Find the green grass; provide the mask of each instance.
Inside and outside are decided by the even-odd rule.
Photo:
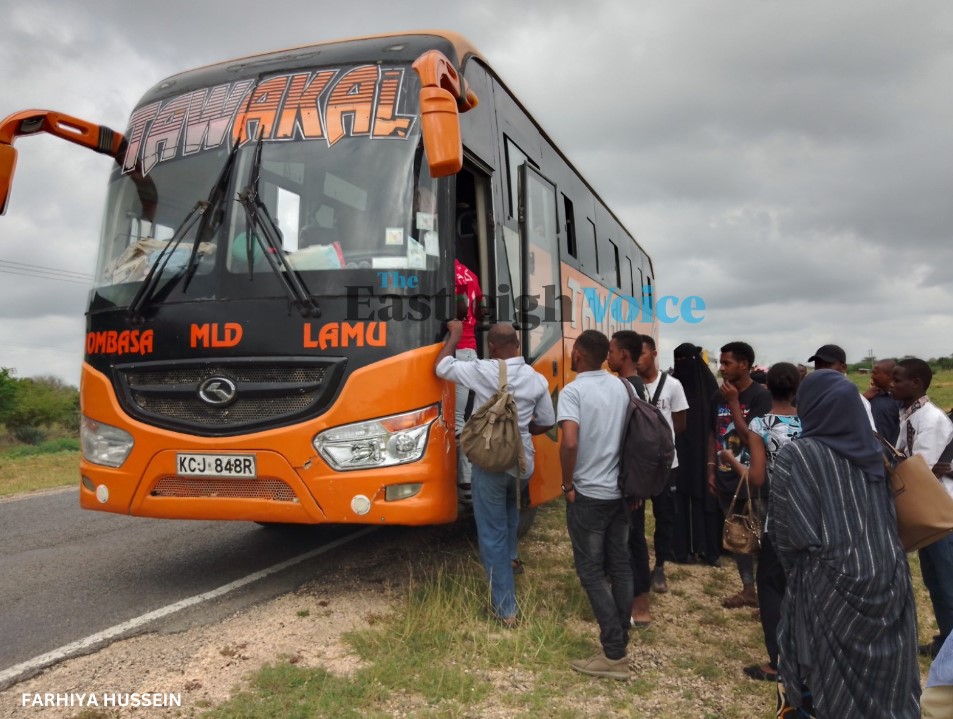
[[[945,412],[949,412],[953,406],[953,370],[944,370],[934,373],[928,393],[930,399]],[[870,383],[870,374],[864,375],[856,372],[852,372],[847,375],[861,390],[866,390]]]
[[[598,632],[586,597],[575,576],[560,502],[542,508],[533,531],[520,545],[528,573],[517,580],[523,622],[517,630],[505,630],[487,617],[488,589],[471,541],[453,538],[452,529],[445,530],[432,556],[416,555],[397,570],[407,575],[394,613],[369,619],[365,628],[344,635],[345,642],[360,660],[360,668],[339,676],[318,668],[297,667],[294,658],[281,658],[253,675],[244,689],[227,702],[199,715],[207,719],[285,717],[379,717],[410,716],[428,719],[485,716],[572,718],[579,716],[653,717],[660,716],[703,716],[757,719],[771,717],[775,691],[769,683],[749,681],[741,672],[742,666],[765,661],[760,624],[749,609],[725,610],[720,598],[736,589],[737,573],[730,561],[724,567],[672,566],[668,576],[673,592],[653,599],[653,625],[632,634],[630,647],[633,675],[628,683],[594,679],[573,673],[567,668],[570,659],[587,656],[598,649]],[[933,635],[934,626],[915,555],[911,555],[911,569],[918,603],[922,637]]]
[[[74,449],[61,450],[54,453],[22,454],[22,448],[16,447],[0,452],[0,497],[43,489],[47,489],[76,484],[79,480],[79,467],[80,457],[79,452]]]

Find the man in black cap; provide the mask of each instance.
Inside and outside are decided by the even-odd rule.
[[[808,360],[808,362],[814,362],[814,370],[825,369],[832,369],[846,375],[847,368],[846,353],[842,348],[836,345],[831,344],[820,347]]]
[[[846,353],[842,348],[836,345],[831,344],[820,347],[808,360],[808,362],[814,362],[814,370],[827,369],[831,369],[846,375],[847,373]],[[868,417],[872,430],[877,431],[874,421],[870,402],[862,393],[860,396]]]

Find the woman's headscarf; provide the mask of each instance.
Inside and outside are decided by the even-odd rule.
[[[717,389],[717,381],[701,355],[701,348],[689,343],[683,343],[674,349],[674,363],[672,376],[679,380],[683,386],[690,408],[695,407],[701,409],[707,413],[707,403],[711,396]]]
[[[840,373],[833,370],[824,369],[811,372],[800,385],[797,392],[797,406],[803,429],[801,437],[815,439],[831,449],[865,472],[869,478],[883,480],[885,476],[881,448],[873,433],[868,416],[863,406],[857,387]]]

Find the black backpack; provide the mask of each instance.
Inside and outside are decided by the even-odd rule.
[[[671,428],[664,415],[656,406],[637,397],[629,381],[623,379],[629,398],[623,430],[620,461],[619,486],[625,500],[645,500],[656,496],[662,492],[668,483],[670,470],[675,457],[675,448]]]

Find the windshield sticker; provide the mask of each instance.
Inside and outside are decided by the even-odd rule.
[[[439,256],[439,237],[437,231],[428,231],[424,233],[424,244],[427,255]]]
[[[435,214],[430,212],[424,212],[418,211],[416,214],[416,223],[418,228],[422,230],[435,230]]]
[[[392,139],[407,140],[418,121],[415,113],[409,114],[400,104],[407,101],[407,93],[402,91],[406,69],[366,65],[354,68],[292,73],[268,78],[257,84],[250,78],[194,91],[138,108],[132,113],[126,133],[127,145],[122,167],[123,174],[131,172],[139,165],[143,174],[147,174],[159,164],[180,157],[220,148],[240,141],[243,145],[260,137],[265,142],[307,140],[324,140],[329,148],[345,138]]]
[[[372,269],[408,269],[408,261],[406,256],[390,256],[388,257],[376,257],[372,258]]]
[[[385,233],[385,245],[403,245],[403,229],[398,227],[396,228],[386,228]]]
[[[427,257],[423,245],[412,237],[408,237],[407,244],[407,260],[409,269],[426,269],[427,265]]]

